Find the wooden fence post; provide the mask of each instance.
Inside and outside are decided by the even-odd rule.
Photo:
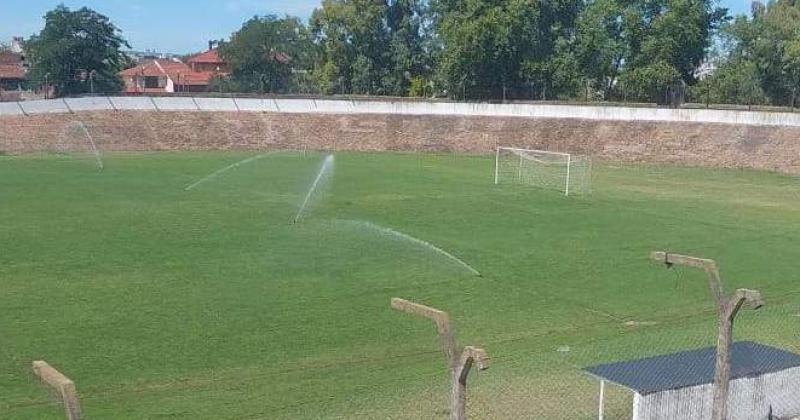
[[[732,296],[725,296],[721,277],[716,262],[712,260],[659,251],[651,253],[651,259],[671,266],[675,264],[703,269],[708,276],[711,291],[719,310],[719,333],[717,349],[714,385],[714,396],[712,412],[712,420],[728,420],[728,400],[730,381],[730,351],[733,340],[733,326],[735,318],[744,303],[748,304],[754,309],[760,309],[764,304],[760,292],[756,290],[744,289],[738,289]]]
[[[391,307],[395,310],[430,319],[435,323],[443,344],[448,360],[448,367],[451,380],[450,413],[450,420],[466,420],[466,390],[467,378],[473,365],[476,364],[480,370],[488,369],[488,354],[482,349],[469,346],[459,351],[456,341],[454,332],[451,326],[450,318],[447,313],[440,310],[394,297],[391,301]]]
[[[82,414],[79,400],[74,382],[52,367],[46,361],[33,361],[33,369],[36,375],[42,379],[46,383],[57,391],[62,399],[67,420],[81,420]]]

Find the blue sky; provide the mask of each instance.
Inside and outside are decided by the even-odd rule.
[[[12,36],[28,36],[41,30],[43,23],[42,16],[61,2],[71,8],[87,6],[108,16],[121,29],[133,48],[137,50],[151,49],[165,52],[186,53],[205,49],[208,39],[225,38],[240,27],[245,20],[255,15],[275,14],[280,15],[290,14],[306,19],[322,0],[85,0],[81,1],[55,0],[0,0],[0,42],[9,42]],[[721,4],[735,13],[748,13],[751,0],[721,0]]]

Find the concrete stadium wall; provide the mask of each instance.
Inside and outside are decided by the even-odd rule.
[[[359,102],[323,100],[116,97],[104,99],[49,101],[45,104],[30,102],[23,108],[13,103],[0,105],[0,152],[16,154],[51,150],[59,135],[70,122],[81,121],[87,126],[99,148],[106,151],[141,150],[251,150],[304,148],[330,150],[492,153],[497,145],[535,148],[591,155],[602,160],[761,169],[800,174],[800,115],[750,113],[720,111],[585,107],[546,105],[504,105],[425,102]],[[712,122],[715,118],[752,122],[748,124]],[[678,120],[658,121],[659,116]],[[638,118],[642,112],[652,119]],[[99,107],[98,111],[86,110],[94,106]]]
[[[245,111],[314,114],[318,113],[351,114],[433,115],[511,117],[597,120],[602,121],[641,121],[755,125],[766,126],[800,127],[800,114],[784,112],[756,112],[729,110],[679,109],[603,106],[538,104],[496,104],[417,101],[365,100],[271,99],[241,99],[198,97],[116,97],[96,98],[61,99],[18,102],[16,107],[6,104],[0,107],[0,117],[7,115],[17,115],[16,108],[23,108],[28,115],[47,113],[68,113],[78,111],[107,110],[110,102],[113,109],[124,111],[146,110],[219,112],[224,111]],[[79,104],[72,108],[73,103]]]

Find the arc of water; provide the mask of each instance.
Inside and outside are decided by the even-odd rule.
[[[386,234],[405,240],[430,250],[456,263],[467,270],[475,276],[482,277],[481,273],[461,259],[429,242],[412,236],[402,232],[370,222],[362,221],[349,221],[352,223]]]
[[[83,133],[86,137],[89,143],[95,158],[99,170],[102,171],[104,168],[104,164],[100,153],[92,137],[84,123],[79,120],[76,125]]]
[[[328,172],[333,168],[334,160],[334,155],[331,154],[326,156],[316,177],[309,189],[299,209],[294,218],[292,223],[295,224],[299,221],[302,216],[314,193],[318,188],[321,181]]]
[[[233,169],[238,167],[252,162],[263,158],[272,154],[273,153],[266,153],[250,157],[215,171],[208,175],[185,187],[184,191],[189,191],[206,182],[213,179],[226,172]]]

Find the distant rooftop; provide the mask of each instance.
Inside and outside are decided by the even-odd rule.
[[[215,64],[221,64],[225,62],[223,61],[219,55],[217,49],[212,49],[191,56],[186,59],[186,62],[190,64],[192,63]]]
[[[644,395],[664,391],[714,383],[716,348],[712,347],[631,361],[600,365],[584,369],[588,374],[624,387]],[[731,379],[754,377],[798,367],[800,367],[800,356],[786,351],[752,342],[737,342],[731,348]]]

